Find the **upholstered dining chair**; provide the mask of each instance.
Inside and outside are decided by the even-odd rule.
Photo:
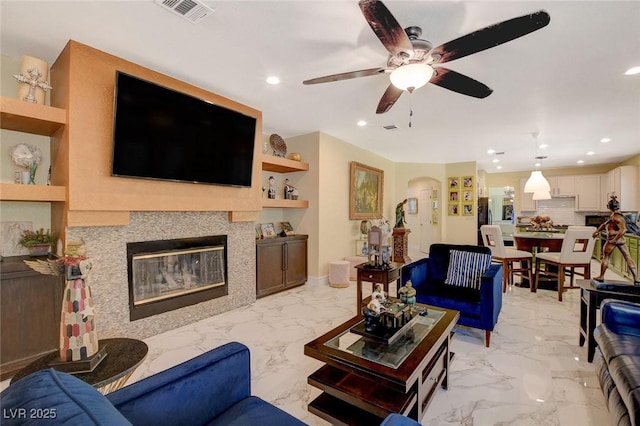
[[[580,288],[574,286],[573,278],[575,274],[583,276],[586,280],[590,278],[590,266],[591,258],[595,244],[595,238],[592,236],[596,229],[595,227],[585,226],[569,226],[564,236],[562,247],[560,252],[546,252],[536,254],[536,262],[535,271],[536,279],[533,291],[537,290],[539,278],[541,273],[552,276],[556,276],[558,281],[558,300],[563,301],[562,296],[565,289],[564,285],[566,272],[569,271],[570,277],[570,286],[567,288]],[[583,268],[583,274],[576,273],[574,268]],[[549,268],[550,266],[557,267],[557,272]]]
[[[516,273],[521,275],[527,273],[530,285],[533,285],[532,270],[533,267],[532,262],[533,255],[529,252],[505,247],[500,227],[497,225],[482,225],[480,229],[484,245],[490,248],[492,253],[492,259],[496,262],[502,263],[503,269],[503,292],[506,292],[508,284],[513,284],[513,277]],[[514,262],[519,263],[519,267],[515,267]]]

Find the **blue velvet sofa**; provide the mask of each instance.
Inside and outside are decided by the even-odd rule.
[[[640,424],[640,304],[617,300],[607,299],[601,303],[601,323],[594,331],[594,335],[597,345],[594,360],[600,384],[614,425],[635,425]]]
[[[466,288],[445,284],[449,267],[452,250],[475,253],[491,254],[490,248],[485,247],[466,245],[434,244],[430,246],[429,257],[404,265],[401,270],[401,284],[403,285],[410,279],[417,293],[416,298],[417,302],[444,308],[456,310],[461,313],[457,324],[485,330],[485,346],[490,347],[490,334],[497,322],[502,305],[502,265],[490,264],[480,279],[480,289]]]
[[[271,404],[251,394],[249,349],[241,343],[233,342],[214,349],[174,367],[144,379],[104,396],[91,386],[71,375],[50,369],[37,372],[25,377],[11,385],[0,394],[0,402],[3,412],[2,425],[27,424],[103,425],[107,426],[132,425],[304,425],[304,423]]]

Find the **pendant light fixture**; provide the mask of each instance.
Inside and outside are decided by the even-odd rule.
[[[525,184],[523,193],[533,193],[534,200],[550,199],[551,197],[550,192],[551,188],[549,183],[538,168],[540,163],[539,161],[536,165],[536,170],[532,171],[529,178]],[[535,143],[536,160],[541,160],[547,158],[544,156],[538,156],[538,140],[539,132],[532,133]]]

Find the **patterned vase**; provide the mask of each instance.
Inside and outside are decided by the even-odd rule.
[[[63,297],[60,330],[60,359],[65,362],[84,360],[88,359],[98,351],[98,339],[93,311],[94,307],[90,286],[86,282],[85,278],[91,265],[85,266],[82,261],[77,265],[65,265],[66,285]]]

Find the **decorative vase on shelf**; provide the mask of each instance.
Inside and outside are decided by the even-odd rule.
[[[28,184],[32,184],[35,185],[35,175],[37,168],[38,164],[34,162],[33,161],[29,167],[29,179]]]

